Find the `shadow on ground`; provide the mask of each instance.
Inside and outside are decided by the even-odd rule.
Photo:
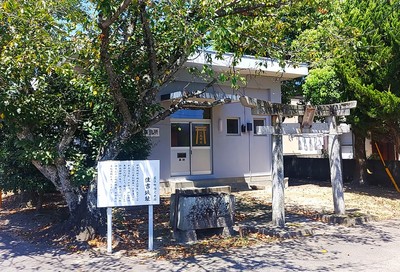
[[[390,187],[377,185],[367,185],[359,186],[353,185],[349,183],[344,183],[344,188],[345,192],[349,192],[361,195],[371,196],[397,200],[400,199],[400,193],[396,191],[394,187]],[[315,185],[321,187],[327,187],[331,188],[331,184],[330,181],[318,181],[314,180],[296,179],[289,179],[289,187],[295,187],[309,184],[310,185]]]

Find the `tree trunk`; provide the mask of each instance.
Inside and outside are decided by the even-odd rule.
[[[367,178],[367,173],[366,168],[367,170],[366,161],[365,140],[365,136],[359,133],[358,134],[356,130],[354,132],[354,153],[355,167],[353,176],[353,180],[352,184],[355,185],[365,185],[367,181],[366,176]]]
[[[42,209],[44,194],[44,192],[40,190],[41,191],[38,191],[36,195],[35,206],[36,212],[40,212]]]
[[[83,192],[72,185],[70,178],[69,171],[65,164],[65,160],[59,159],[55,161],[56,165],[44,165],[37,161],[33,161],[33,163],[55,186],[62,195],[68,207],[69,213],[68,221],[64,222],[55,232],[63,232],[72,236],[79,235],[79,240],[87,240],[92,239],[96,235],[105,233],[105,211],[98,210],[96,201],[97,197],[97,184],[96,179],[92,181],[87,191]]]
[[[65,230],[71,229],[73,235],[76,235],[76,239],[80,241],[87,241],[94,238],[99,235],[104,236],[106,233],[106,209],[97,208],[97,191],[92,189],[96,187],[92,185],[97,181],[93,181],[90,186],[83,199],[79,205],[64,226]]]
[[[73,213],[70,220],[78,236],[77,236],[79,240],[88,240],[93,238],[97,235],[105,235],[107,222],[106,219],[106,208],[97,208],[97,175],[90,183],[86,192],[85,191],[84,199]],[[109,143],[108,145],[98,157],[98,161],[115,159],[121,150],[121,145],[131,137],[132,135],[128,128],[124,127],[114,140]]]
[[[78,189],[74,187],[71,183],[68,168],[66,167],[65,160],[61,159],[55,160],[55,165],[44,165],[38,161],[32,161],[33,165],[48,179],[53,183],[56,188],[62,195],[65,200],[69,210],[70,214],[72,215],[79,205],[82,197]]]
[[[400,134],[396,131],[392,134],[394,134],[394,138],[395,152],[395,160],[400,160]]]

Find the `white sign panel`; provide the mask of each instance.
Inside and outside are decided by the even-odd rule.
[[[159,196],[160,164],[158,160],[128,161],[102,161],[98,163],[98,178],[97,207],[104,207],[133,206],[140,205],[155,205],[159,204],[160,198]]]

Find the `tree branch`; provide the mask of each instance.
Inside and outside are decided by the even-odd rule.
[[[62,156],[69,145],[72,141],[75,133],[78,127],[78,121],[80,113],[76,112],[71,114],[67,112],[66,120],[65,120],[68,126],[67,127],[64,131],[63,135],[57,147],[59,155]]]
[[[123,118],[125,124],[133,125],[133,119],[131,114],[129,110],[129,107],[121,91],[121,86],[119,78],[117,74],[114,69],[108,50],[109,50],[110,34],[110,27],[104,28],[100,26],[102,30],[100,37],[101,38],[100,57],[102,62],[105,67],[106,72],[109,79],[109,85],[114,99],[116,103],[117,107]]]
[[[98,160],[113,159],[119,154],[121,147],[127,140],[129,140],[134,132],[133,129],[137,127],[138,121],[134,119],[130,111],[129,106],[122,92],[120,79],[113,65],[109,51],[110,38],[111,26],[127,8],[132,1],[130,0],[124,0],[115,13],[107,20],[102,20],[101,13],[99,16],[99,27],[102,32],[100,36],[101,41],[100,52],[100,57],[106,71],[108,78],[110,90],[116,104],[116,107],[122,116],[123,123],[119,132],[109,144],[105,147],[103,151],[99,153]]]
[[[58,177],[57,168],[53,165],[43,165],[40,161],[36,160],[31,160],[31,162],[46,178],[52,182],[57,189],[57,190],[61,191],[62,187],[60,181]],[[33,141],[34,137],[29,127],[22,127],[22,130],[18,133],[17,134],[17,138],[20,140],[24,140]]]
[[[207,89],[214,85],[217,80],[213,78],[213,80],[203,87],[203,89],[194,92],[188,93],[183,93],[181,98],[175,103],[170,106],[171,107],[159,113],[150,120],[149,125],[149,126],[153,125],[169,116],[173,113],[177,111],[185,106],[189,107],[190,106],[194,106],[211,107],[218,104],[225,103],[227,103],[231,101],[228,99],[226,99],[226,102],[224,101],[225,99],[218,100],[219,102],[216,101],[212,102],[204,102],[204,103],[196,101],[188,101],[188,99],[195,97],[199,97],[199,96],[207,91]]]
[[[149,23],[147,16],[148,16],[146,9],[146,5],[145,1],[140,1],[141,20],[142,22],[144,38],[144,42],[146,46],[151,76],[151,86],[154,87],[158,86],[159,75],[158,71],[157,62],[157,55],[156,55],[154,39]]]
[[[99,24],[101,29],[105,29],[110,27],[119,17],[127,8],[130,4],[131,4],[132,0],[124,0],[120,5],[113,15],[111,17],[104,20],[103,21],[101,14],[99,17]]]
[[[162,85],[170,80],[178,70],[180,70],[189,58],[189,49],[192,44],[190,41],[186,46],[186,48],[183,48],[183,52],[179,52],[179,51],[172,55],[171,56],[168,61],[168,65],[164,65],[160,70],[160,85]]]
[[[58,177],[57,168],[53,165],[43,165],[40,161],[36,160],[31,160],[32,164],[49,180],[52,182],[58,191],[62,192],[62,187],[60,181]]]

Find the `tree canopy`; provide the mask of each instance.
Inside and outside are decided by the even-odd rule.
[[[310,76],[306,79],[304,90],[306,98],[313,103],[327,103],[350,100],[358,100],[357,108],[347,120],[352,124],[356,138],[356,148],[355,152],[357,161],[365,159],[364,138],[369,137],[378,142],[392,142],[400,152],[400,116],[398,112],[400,105],[400,79],[399,74],[400,59],[399,48],[400,36],[398,31],[400,16],[400,1],[369,0],[365,1],[352,0],[337,1],[326,20],[316,27],[304,31],[293,45],[295,50],[301,48],[305,49],[298,55],[309,61],[314,70],[310,71]],[[365,169],[360,171],[365,175]],[[360,181],[364,180],[361,176]]]
[[[360,130],[372,132],[373,138],[382,140],[383,135],[391,135],[392,139],[385,137],[387,141],[398,143],[400,128],[399,124],[400,118],[397,113],[400,106],[400,53],[399,49],[400,43],[400,36],[397,30],[400,25],[400,1],[369,1],[350,1],[344,10],[347,24],[346,28],[352,30],[354,34],[353,41],[353,48],[348,48],[348,57],[337,60],[338,74],[343,80],[347,95],[351,95],[359,101],[360,106],[354,120],[354,124]]]
[[[315,96],[311,101],[325,100],[329,102],[334,102],[338,100],[355,99],[359,101],[357,113],[354,117],[353,124],[364,131],[364,135],[372,130],[385,132],[394,125],[400,100],[399,59],[399,34],[397,30],[399,23],[400,1],[388,1],[372,0],[364,1],[348,0],[341,2],[332,12],[332,19],[325,21],[318,27],[305,31],[297,41],[296,46],[305,48],[303,57],[308,59],[316,71],[311,71],[306,83],[306,94],[310,93],[309,88],[313,88]],[[326,95],[325,88],[337,90],[340,94],[336,94],[333,98]],[[326,86],[321,86],[316,77],[321,81],[325,82]]]

